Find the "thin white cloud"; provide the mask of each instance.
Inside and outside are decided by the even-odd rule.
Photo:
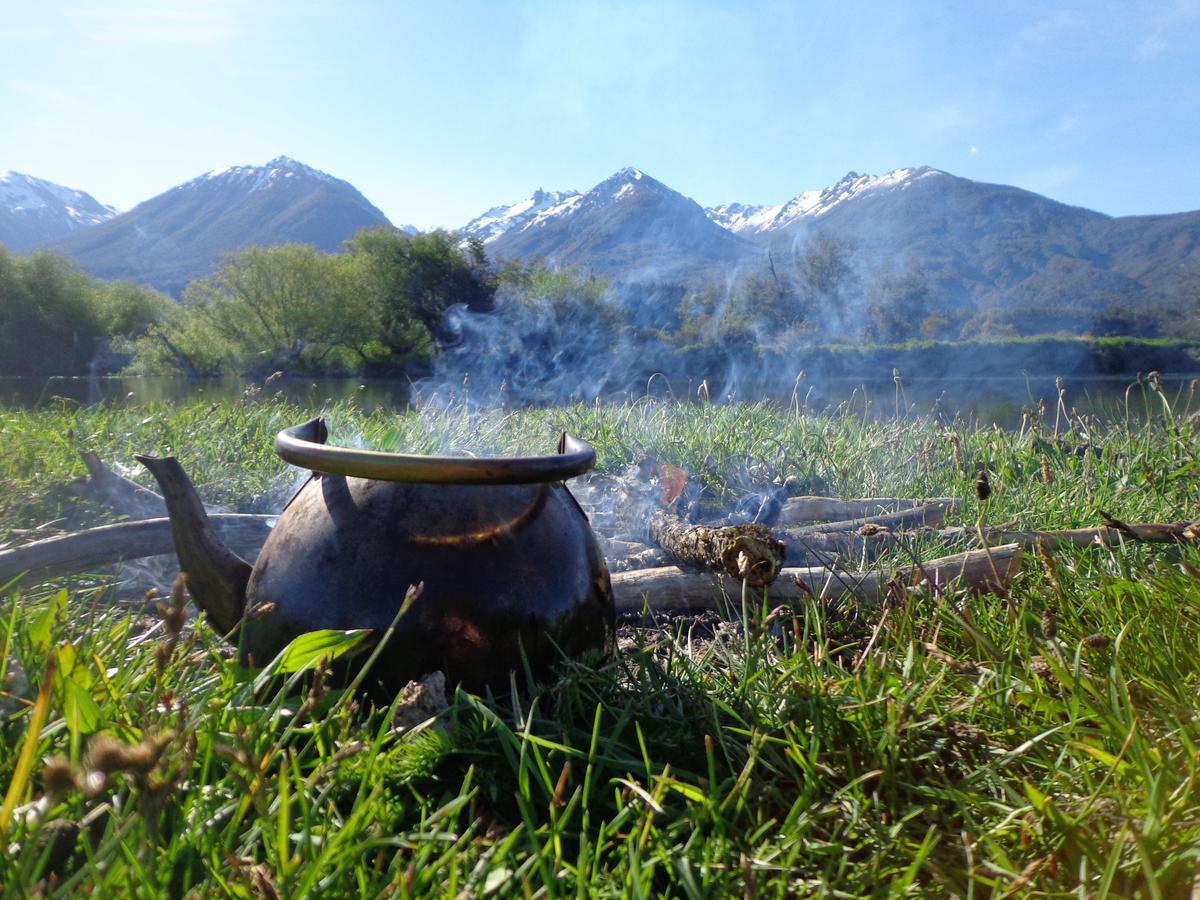
[[[82,6],[65,9],[62,15],[79,22],[85,37],[95,42],[105,44],[136,43],[208,43],[226,41],[234,36],[230,7],[225,0],[193,1],[186,4],[161,0],[131,0],[100,6]]]
[[[147,42],[154,43],[209,43],[226,41],[233,36],[229,29],[199,25],[174,27],[150,25],[133,25],[126,28],[99,29],[89,34],[90,39],[98,43],[113,44]]]
[[[1044,195],[1050,196],[1078,182],[1083,173],[1079,166],[1071,163],[1063,163],[1045,166],[1025,173],[1016,179],[1016,183],[1025,188]]]
[[[1016,34],[1016,38],[1019,43],[1041,45],[1061,42],[1064,38],[1087,32],[1091,27],[1088,17],[1077,11],[1060,9],[1039,17],[1022,28]]]
[[[919,113],[920,120],[925,130],[935,134],[946,134],[965,130],[977,124],[978,118],[975,114],[969,112],[960,104],[956,102],[950,102],[933,106]]]
[[[67,94],[49,85],[39,82],[16,80],[6,80],[0,83],[6,91],[31,98],[41,105],[51,105],[62,106],[71,102],[72,98]]]
[[[1194,44],[1195,36],[1195,26],[1200,24],[1200,0],[1177,0],[1157,7],[1146,17],[1143,33],[1134,50],[1134,60],[1142,64],[1153,62],[1167,54],[1171,47],[1182,38],[1186,40],[1190,32]]]

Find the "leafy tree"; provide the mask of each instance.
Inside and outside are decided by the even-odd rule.
[[[188,285],[181,308],[162,328],[154,331],[139,343],[135,368],[146,370],[181,370],[190,374],[214,374],[218,372],[323,371],[361,362],[379,326],[373,299],[364,293],[360,273],[345,258],[325,255],[307,245],[291,244],[268,247],[253,247],[225,256],[221,268],[213,275]]]
[[[862,336],[867,341],[877,343],[899,343],[918,336],[933,337],[925,332],[944,328],[949,325],[945,317],[935,318],[927,280],[918,267],[901,272],[886,270],[877,274],[870,282],[867,289],[866,319]]]
[[[99,331],[89,302],[94,283],[65,258],[47,253],[37,253],[28,258],[15,259],[0,247],[0,370],[14,374],[59,374],[85,371],[94,350]]]
[[[111,337],[135,337],[145,333],[154,325],[162,321],[169,315],[174,303],[166,296],[151,289],[125,281],[98,284],[93,294],[92,311],[96,324],[102,334]]]
[[[440,231],[410,235],[393,228],[379,227],[358,232],[347,244],[348,254],[378,306],[378,340],[387,357],[370,361],[373,368],[410,370],[428,365],[438,349],[450,336],[444,330],[445,313],[452,305],[463,304],[472,311],[488,311],[494,302],[497,282],[480,242],[472,240],[461,250],[456,236]]]
[[[860,313],[855,302],[861,295],[859,280],[850,262],[851,250],[843,238],[822,234],[809,241],[798,253],[796,259],[796,273],[799,291],[810,313],[814,329],[821,338],[844,341],[852,337],[853,326]]]

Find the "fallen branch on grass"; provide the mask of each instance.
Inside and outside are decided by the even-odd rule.
[[[772,601],[796,601],[807,597],[834,598],[849,594],[865,605],[875,605],[881,602],[893,584],[909,587],[927,581],[937,588],[962,587],[978,591],[1002,591],[1021,566],[1023,551],[1018,543],[991,548],[991,554],[1003,584],[997,584],[987,554],[979,549],[928,561],[920,565],[873,572],[845,572],[823,567],[783,568],[777,579],[765,589]],[[705,572],[689,572],[673,566],[613,574],[613,590],[618,612],[637,612],[647,605],[660,609],[708,609],[716,606],[723,595],[740,596],[741,586],[728,576]]]
[[[869,498],[849,499],[809,496],[792,497],[785,501],[778,521],[779,525],[789,525],[868,518],[931,504],[939,504],[949,512],[957,511],[963,504],[962,498],[934,498],[927,500],[900,498]]]
[[[77,496],[107,506],[120,515],[135,519],[150,519],[166,516],[166,505],[162,496],[118,474],[104,464],[96,452],[90,450],[79,453],[90,475],[77,478],[70,485],[71,491]]]
[[[119,562],[175,553],[170,520],[164,517],[113,524],[64,534],[0,551],[0,588],[17,578],[23,587],[62,576],[91,571]],[[275,516],[227,514],[210,514],[209,518],[222,541],[241,557],[253,560],[268,536]]]
[[[943,500],[935,500],[895,512],[877,515],[811,525],[791,530],[794,534],[811,534],[853,532],[865,529],[890,529],[937,528],[943,525],[948,512],[958,507],[962,502],[951,498]]]
[[[1185,521],[1163,524],[1139,524],[1131,525],[1110,516],[1102,510],[1098,510],[1099,514],[1107,527],[1116,531],[1124,537],[1136,541],[1154,543],[1194,543],[1200,536],[1200,521]]]
[[[873,560],[881,553],[896,549],[903,541],[934,540],[949,546],[978,544],[978,532],[969,526],[937,529],[916,529],[901,535],[883,529],[864,534],[856,532],[830,533],[808,533],[797,531],[778,531],[774,534],[785,544],[785,562],[791,565],[822,564],[834,559]],[[1039,544],[1049,551],[1100,546],[1113,547],[1127,540],[1151,543],[1190,543],[1200,538],[1200,522],[1179,522],[1167,524],[1133,524],[1119,523],[1121,527],[1104,526],[1050,530],[1018,530],[1001,527],[985,528],[984,533],[989,545],[1016,543],[1029,550]],[[1108,522],[1119,522],[1108,517]]]

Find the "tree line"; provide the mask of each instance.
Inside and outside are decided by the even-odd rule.
[[[648,352],[684,355],[717,347],[723,353],[783,351],[816,344],[891,344],[917,339],[1003,338],[1031,332],[1017,325],[1036,323],[1036,310],[1010,314],[936,300],[932,277],[915,265],[888,265],[863,273],[844,242],[818,236],[782,266],[769,259],[764,269],[727,284],[660,292],[651,299],[645,286],[609,285],[580,273],[490,261],[481,243],[441,231],[411,235],[383,225],[355,234],[340,253],[326,254],[301,243],[247,248],[224,256],[215,274],[190,283],[179,302],[131,282],[102,282],[82,274],[67,259],[44,252],[16,258],[0,247],[0,374],[72,374],[123,371],[135,374],[260,375],[280,370],[294,374],[424,375],[459,342],[475,341],[471,351],[498,372],[522,370],[533,380],[565,376],[619,344]]]

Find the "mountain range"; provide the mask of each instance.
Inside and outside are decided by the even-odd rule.
[[[188,282],[214,272],[221,254],[254,244],[306,243],[328,253],[340,250],[343,242],[359,229],[388,223],[388,218],[349,183],[281,155],[262,166],[236,166],[208,172],[87,229],[75,231],[42,245],[47,249],[69,256],[84,270],[102,279],[125,279],[143,283],[178,297]]]
[[[0,175],[0,244],[17,253],[21,253],[72,233],[101,223],[118,215],[118,210],[97,201],[89,194],[24,174],[10,171]]]
[[[1006,321],[1037,320],[1037,328],[1073,328],[1106,314],[1125,318],[1124,329],[1141,314],[1159,321],[1200,296],[1200,212],[1117,218],[1064,204],[1019,188],[970,180],[930,167],[914,167],[875,176],[851,172],[831,187],[801,193],[779,205],[760,206],[732,203],[706,208],[636,168],[624,168],[587,191],[537,191],[519,203],[492,207],[457,230],[465,238],[478,238],[494,260],[539,261],[631,285],[695,287],[753,274],[783,276],[800,271],[814,248],[834,246],[861,285],[884,275],[917,278],[934,308],[960,314],[1003,311]],[[188,281],[214,271],[221,253],[247,245],[299,241],[333,252],[358,229],[387,223],[388,219],[351,184],[281,156],[263,166],[241,166],[209,172],[120,214],[85,194],[12,172],[0,179],[0,243],[18,253],[40,246],[71,256],[85,270],[99,277],[133,279],[178,296]]]

